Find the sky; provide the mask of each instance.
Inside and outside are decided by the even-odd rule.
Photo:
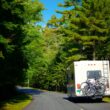
[[[51,17],[52,15],[56,15],[58,17],[62,16],[61,15],[56,13],[55,10],[63,10],[63,8],[57,6],[59,2],[60,3],[63,3],[64,0],[38,0],[45,5],[43,6],[47,9],[42,12],[43,16],[43,21],[39,23],[41,24],[39,25],[45,26],[47,22]]]

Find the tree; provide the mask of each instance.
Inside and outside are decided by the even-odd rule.
[[[32,0],[9,0],[11,1],[5,0],[1,0],[0,3],[0,17],[1,15],[0,24],[0,86],[1,90],[0,92],[6,95],[7,93],[5,94],[6,90],[10,91],[11,94],[11,91],[14,87],[15,85],[20,83],[24,81],[25,77],[24,71],[28,66],[27,60],[25,54],[24,56],[24,52],[23,48],[27,43],[31,41],[31,39],[30,41],[32,35],[27,36],[26,30],[28,30],[28,28],[29,24],[32,28],[35,28],[35,23],[39,21],[41,19],[41,15],[40,13],[43,8],[42,4],[37,1],[39,0],[30,1]],[[0,98],[2,96],[1,94]]]
[[[54,87],[55,87],[54,82],[56,80],[55,75],[52,74],[54,73],[53,70],[50,68],[52,68],[55,66],[53,65],[56,59],[56,56],[60,48],[61,42],[62,44],[61,39],[62,41],[61,35],[56,33],[57,30],[56,29],[52,29],[47,27],[45,27],[42,31],[43,44],[40,45],[40,50],[43,49],[42,52],[42,56],[38,57],[43,60],[40,60],[39,65],[36,66],[34,70],[36,71],[32,78],[32,83],[34,86],[35,87],[44,89],[48,89],[51,90],[53,86]],[[36,60],[38,61],[37,57]],[[35,59],[34,62],[35,64]]]
[[[65,0],[65,3],[63,4],[59,4],[59,6],[64,7],[71,7],[70,10],[60,11],[56,11],[61,14],[62,14],[62,18],[58,20],[57,18],[56,22],[63,22],[58,24],[63,24],[59,26],[61,30],[60,31],[64,33],[64,38],[65,36],[66,42],[64,48],[67,52],[65,53],[68,53],[67,58],[68,62],[71,62],[72,60],[91,59],[100,59],[104,56],[105,57],[103,53],[107,52],[105,48],[104,51],[100,51],[99,52],[100,48],[106,47],[105,43],[108,42],[109,34],[109,30],[110,28],[108,24],[110,12],[109,14],[109,8],[110,8],[109,4],[109,0],[101,0],[103,1],[95,0],[96,1],[90,0],[89,1],[85,0],[80,1],[74,0]],[[58,23],[56,23],[50,22],[54,25]]]
[[[103,1],[95,0],[64,0],[64,4],[59,4],[59,6],[65,8],[65,9],[66,10],[62,11],[57,10],[56,12],[61,14],[63,16],[60,18],[55,17],[57,16],[52,16],[50,20],[48,21],[47,26],[50,28],[48,29],[52,29],[56,30],[56,33],[61,35],[62,41],[61,40],[62,44],[60,46],[59,50],[57,53],[53,63],[50,66],[50,71],[49,71],[53,77],[51,78],[54,78],[50,81],[53,82],[51,86],[56,89],[60,88],[63,83],[65,86],[66,78],[66,74],[65,74],[67,66],[76,60],[93,60],[97,59],[97,60],[105,58],[110,56],[109,51],[110,50],[109,39],[110,31],[109,33],[110,28],[109,23],[110,23],[110,19],[109,17],[110,13],[109,12],[110,8],[109,3],[110,5],[109,0],[101,0]],[[63,79],[62,81],[59,79]],[[66,8],[70,7],[69,8],[69,9]],[[55,83],[58,82],[58,84]]]

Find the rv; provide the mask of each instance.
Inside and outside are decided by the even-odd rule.
[[[67,72],[67,90],[69,98],[78,97],[85,97],[96,98],[94,99],[101,98],[101,100],[103,96],[105,96],[110,95],[110,76],[109,61],[105,60],[96,60],[92,61],[77,61],[73,62],[69,67],[68,65]],[[82,90],[81,85],[86,82],[87,83],[88,79],[92,85],[88,88],[85,86],[83,89],[85,89],[86,87],[86,93],[84,94],[84,91]],[[95,84],[95,81],[100,79],[102,79],[100,78],[105,79],[99,83],[105,86],[102,86],[105,88],[101,88],[101,86],[97,86],[96,86],[92,84],[93,82],[91,81],[94,81]],[[96,87],[101,90],[102,89],[104,89],[104,93],[103,94],[97,93],[96,95],[96,89],[97,89]],[[88,92],[93,92],[93,94],[91,95],[86,94],[87,93],[90,93]]]

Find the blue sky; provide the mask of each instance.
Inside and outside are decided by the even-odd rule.
[[[45,26],[46,22],[50,19],[52,15],[56,15],[58,17],[62,16],[61,15],[56,13],[55,10],[63,10],[63,8],[57,6],[58,3],[63,3],[64,0],[38,0],[45,5],[43,6],[47,9],[42,12],[43,14],[43,22],[39,23],[43,26]]]

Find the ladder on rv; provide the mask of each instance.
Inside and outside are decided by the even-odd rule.
[[[105,84],[107,85],[107,92],[109,87],[110,86],[109,83],[109,78],[110,80],[109,75],[109,66],[108,61],[102,61],[103,67],[103,77],[107,79],[104,80],[106,80]]]

